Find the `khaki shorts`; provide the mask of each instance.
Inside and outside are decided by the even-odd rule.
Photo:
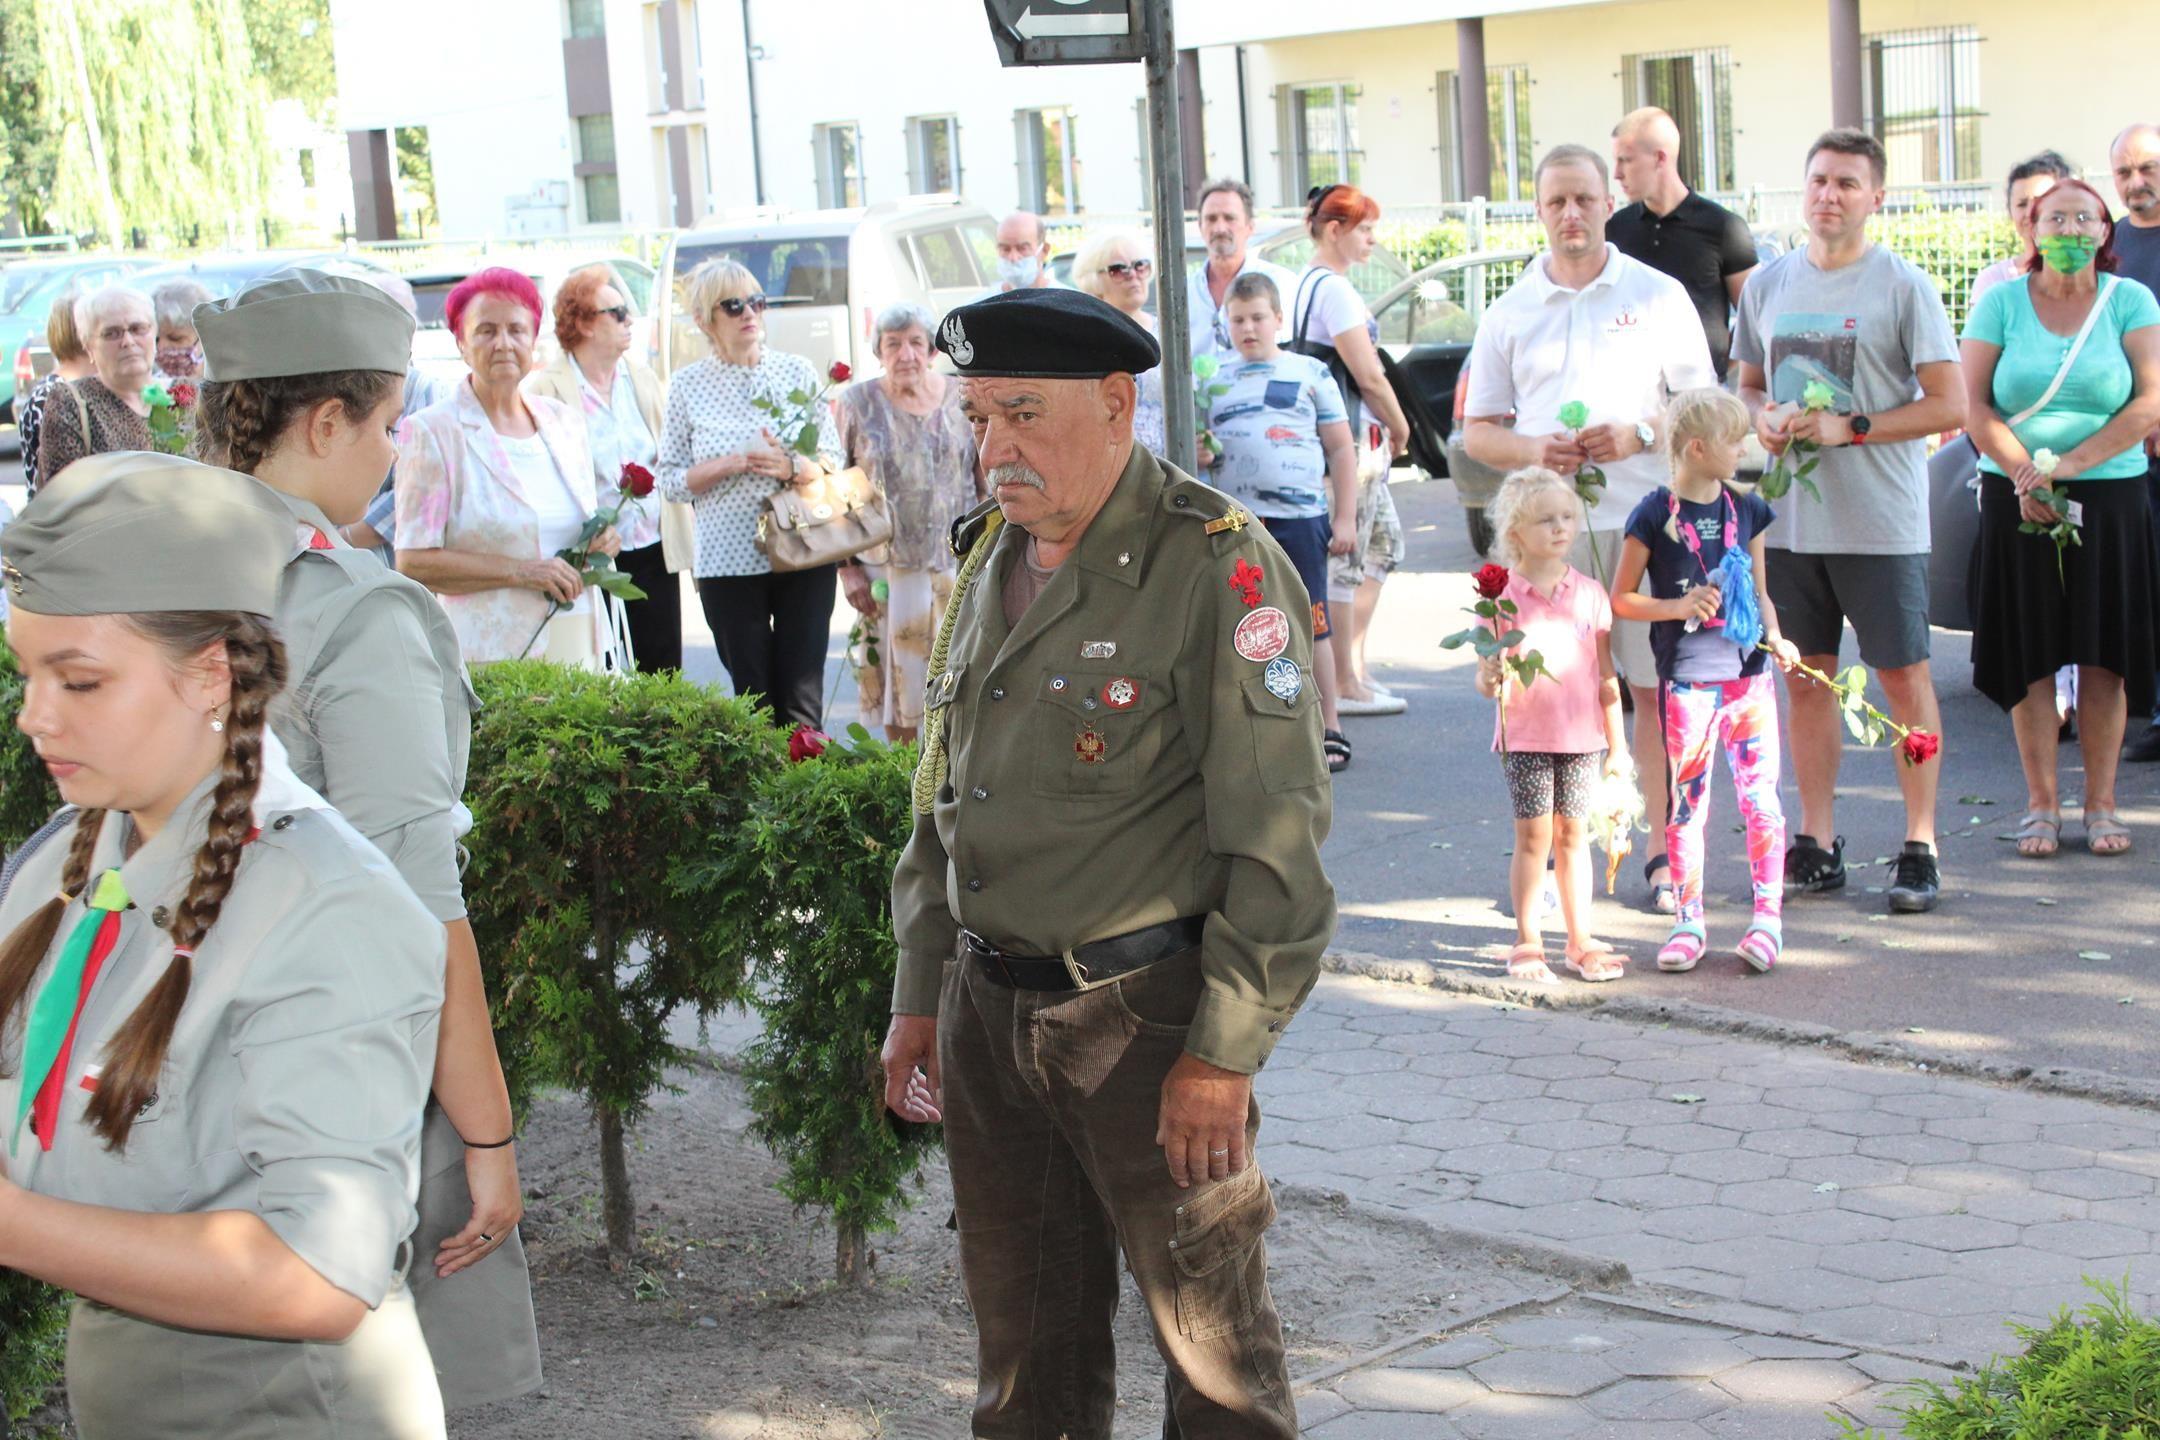
[[[1655,657],[1650,640],[1650,622],[1615,619],[1612,634],[1612,651],[1617,671],[1630,686],[1653,689],[1658,683]],[[1579,533],[1569,557],[1571,564],[1609,591],[1619,562],[1625,532],[1618,530]],[[1647,570],[1637,592],[1649,592]],[[1593,561],[1590,541],[1597,543],[1597,559]]]

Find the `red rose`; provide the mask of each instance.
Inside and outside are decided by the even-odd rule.
[[[835,361],[828,372],[830,380],[834,383],[844,383],[850,380],[852,373],[851,369],[845,362]]]
[[[1941,744],[1939,735],[1923,730],[1916,729],[1908,732],[1903,738],[1900,745],[1900,755],[1907,763],[1917,766],[1925,763],[1939,753]]]
[[[1509,582],[1509,572],[1505,567],[1495,564],[1485,564],[1472,576],[1473,584],[1482,599],[1497,600],[1504,592]]]
[[[198,396],[197,386],[183,380],[171,386],[170,392],[173,403],[176,407],[185,408],[191,407],[196,403]]]
[[[651,494],[655,483],[653,474],[645,467],[634,462],[626,462],[622,468],[619,480],[620,489],[634,498],[643,499]]]
[[[830,742],[830,736],[804,723],[798,726],[789,738],[789,756],[791,763],[798,763],[822,754]]]

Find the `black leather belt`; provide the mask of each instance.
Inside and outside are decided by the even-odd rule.
[[[1205,923],[1202,917],[1185,917],[1083,945],[1073,950],[1070,964],[1064,957],[1027,956],[1001,950],[970,930],[961,930],[962,947],[990,980],[1005,987],[1034,991],[1069,991],[1149,965],[1200,945]]]

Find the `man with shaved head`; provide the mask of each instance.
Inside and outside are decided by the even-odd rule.
[[[2126,208],[2124,219],[2114,227],[2114,246],[2120,275],[2143,283],[2160,295],[2160,125],[2138,122],[2118,133],[2110,147],[2109,159],[2116,192]],[[2135,762],[2160,762],[2160,715],[2155,715],[2153,724],[2126,745],[2124,759]],[[2160,437],[2148,437],[2148,481],[2160,502],[2160,460],[2152,457]]]
[[[1113,1335],[1123,1261],[1144,1301],[1166,1369],[1164,1432],[1193,1440],[1292,1440],[1297,1428],[1263,1241],[1275,1204],[1252,1154],[1260,1118],[1251,1083],[1312,985],[1335,919],[1334,895],[1319,858],[1332,811],[1313,676],[1309,597],[1287,555],[1248,512],[1133,443],[1134,376],[1160,363],[1154,337],[1109,304],[1071,290],[1020,289],[952,310],[936,338],[956,370],[992,498],[955,525],[959,573],[929,660],[913,829],[892,883],[899,957],[883,1063],[888,1107],[914,1123],[943,1122],[963,1282],[979,1334],[974,1436],[1110,1440],[1117,1407]]]
[[[1050,248],[1044,216],[1025,210],[1017,210],[1004,217],[996,231],[997,281],[985,291],[983,297],[1017,290],[1061,288],[1050,266]]]
[[[1716,372],[1722,380],[1728,368],[1731,316],[1749,272],[1757,265],[1757,252],[1748,225],[1740,216],[1690,190],[1677,169],[1682,136],[1671,116],[1660,108],[1646,107],[1630,112],[1613,131],[1614,178],[1631,203],[1615,212],[1607,223],[1606,236],[1621,252],[1679,281],[1696,307]]]

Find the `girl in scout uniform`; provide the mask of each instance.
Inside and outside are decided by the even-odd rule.
[[[542,1376],[528,1270],[516,1228],[522,1208],[509,1102],[459,875],[455,840],[471,823],[462,803],[473,704],[455,631],[433,594],[340,539],[340,527],[360,518],[396,457],[390,431],[398,420],[415,322],[402,306],[366,282],[294,269],[196,311],[208,368],[198,407],[197,447],[205,459],[254,476],[270,488],[291,517],[275,621],[288,646],[291,684],[270,711],[270,726],[290,752],[295,772],[383,850],[449,935],[441,1043],[424,1133],[420,1218],[410,1282],[449,1408],[506,1399],[539,1387]]]
[[[27,684],[18,717],[75,812],[19,857],[0,910],[0,1264],[76,1292],[66,1359],[69,1400],[81,1440],[306,1437],[354,1440],[436,1440],[445,1433],[441,1399],[402,1273],[415,1220],[421,1124],[442,1001],[443,933],[380,853],[293,775],[265,721],[286,669],[272,621],[290,515],[254,481],[173,457],[133,452],[87,458],[50,482],[0,540],[13,614],[7,637]]]

